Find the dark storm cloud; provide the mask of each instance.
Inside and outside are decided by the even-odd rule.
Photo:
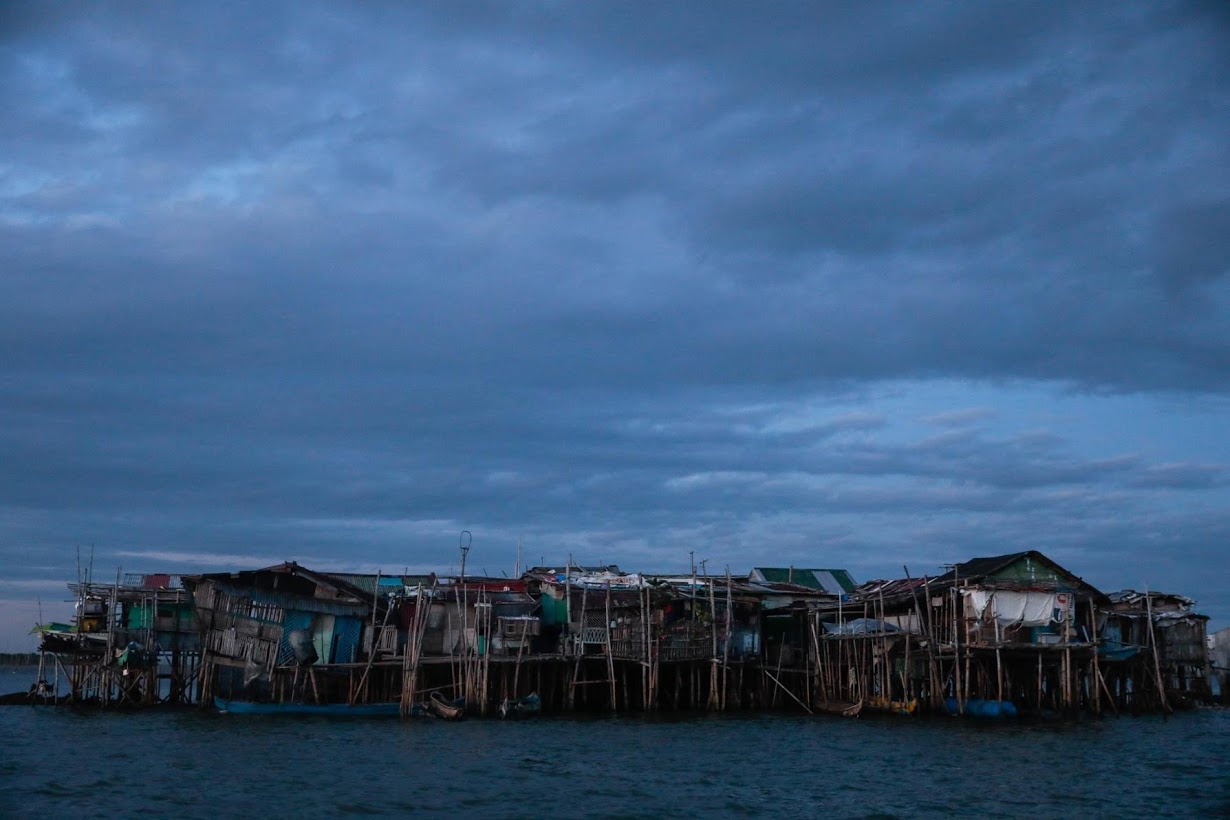
[[[1005,429],[1008,406],[903,407],[921,431],[866,403],[886,383],[1023,384],[1084,394],[1219,401],[1230,385],[1230,104],[1225,14],[1193,4],[986,5],[512,4],[367,5],[54,6],[26,3],[0,11],[0,352],[0,574],[37,584],[66,567],[68,544],[101,540],[134,556],[200,555],[442,560],[462,526],[536,538],[543,550],[591,549],[659,565],[663,551],[703,542],[718,556],[772,555],[804,564],[820,542],[868,572],[910,549],[936,562],[1035,545],[1040,532],[1073,559],[1151,549],[1140,533],[1167,521],[1166,549],[1201,552],[1230,530],[1211,510],[1227,485],[1221,454],[1195,455],[1176,430],[1086,450],[1077,431]],[[1170,504],[1181,498],[1191,507],[1191,537]]]

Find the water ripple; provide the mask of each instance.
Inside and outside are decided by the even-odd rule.
[[[771,715],[654,719],[546,718],[523,722],[351,721],[266,719],[166,711],[121,714],[48,709],[0,708],[0,735],[6,739],[0,762],[0,816],[47,818],[105,809],[115,816],[240,817],[429,816],[540,817],[548,814],[619,818],[704,815],[738,817],[899,817],[1144,816],[1162,808],[1169,816],[1211,816],[1230,811],[1230,781],[1226,764],[1230,711],[1203,710],[1170,718],[1123,718],[1065,724],[978,724],[955,720],[848,720]]]

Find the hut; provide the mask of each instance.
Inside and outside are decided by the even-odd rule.
[[[937,655],[949,670],[946,705],[952,712],[973,713],[968,703],[990,715],[1019,710],[1052,711],[1101,710],[1103,686],[1095,647],[1097,639],[1096,610],[1108,601],[1102,592],[1036,549],[1003,555],[977,558],[955,565],[951,571],[930,581],[928,587],[940,596],[930,599]]]
[[[376,622],[378,598],[339,578],[288,562],[258,570],[186,576],[183,583],[191,592],[201,637],[204,688],[203,701],[214,699],[279,702],[307,699],[319,704],[354,701],[355,671],[368,624]]]
[[[955,565],[940,576],[869,581],[833,602],[822,604],[816,613],[818,635],[817,690],[837,703],[863,702],[868,708],[910,713],[925,708],[989,717],[1025,710],[1099,708],[1095,611],[1107,599],[1100,591],[1040,552],[1033,550],[972,559]]]
[[[1217,687],[1216,695],[1222,705],[1230,705],[1230,627],[1216,631],[1209,636],[1209,653],[1212,678]]]
[[[1195,611],[1195,601],[1182,595],[1158,592],[1138,592],[1130,589],[1111,593],[1102,611],[1103,639],[1099,650],[1113,696],[1120,707],[1136,710],[1160,707],[1164,709],[1211,701],[1212,693],[1207,634],[1208,617]]]
[[[41,624],[34,629],[40,636],[40,682],[54,675],[57,696],[61,674],[68,683],[70,702],[95,701],[101,704],[144,705],[193,702],[200,648],[191,600],[178,575],[160,573],[119,575],[112,585],[85,580],[67,585],[77,604],[73,624]],[[54,670],[45,669],[49,660]]]

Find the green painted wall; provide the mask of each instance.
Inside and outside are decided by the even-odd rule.
[[[995,580],[1018,581],[1075,582],[1074,578],[1063,573],[1057,572],[1051,567],[1027,556],[990,577]]]
[[[567,623],[567,605],[564,597],[554,598],[549,590],[544,589],[540,599],[542,623],[550,625]]]

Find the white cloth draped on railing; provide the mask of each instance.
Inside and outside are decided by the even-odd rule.
[[[1001,626],[1045,626],[1052,623],[1061,622],[1067,609],[1067,594],[1037,591],[969,590],[965,592],[967,613],[980,620],[997,620]]]

